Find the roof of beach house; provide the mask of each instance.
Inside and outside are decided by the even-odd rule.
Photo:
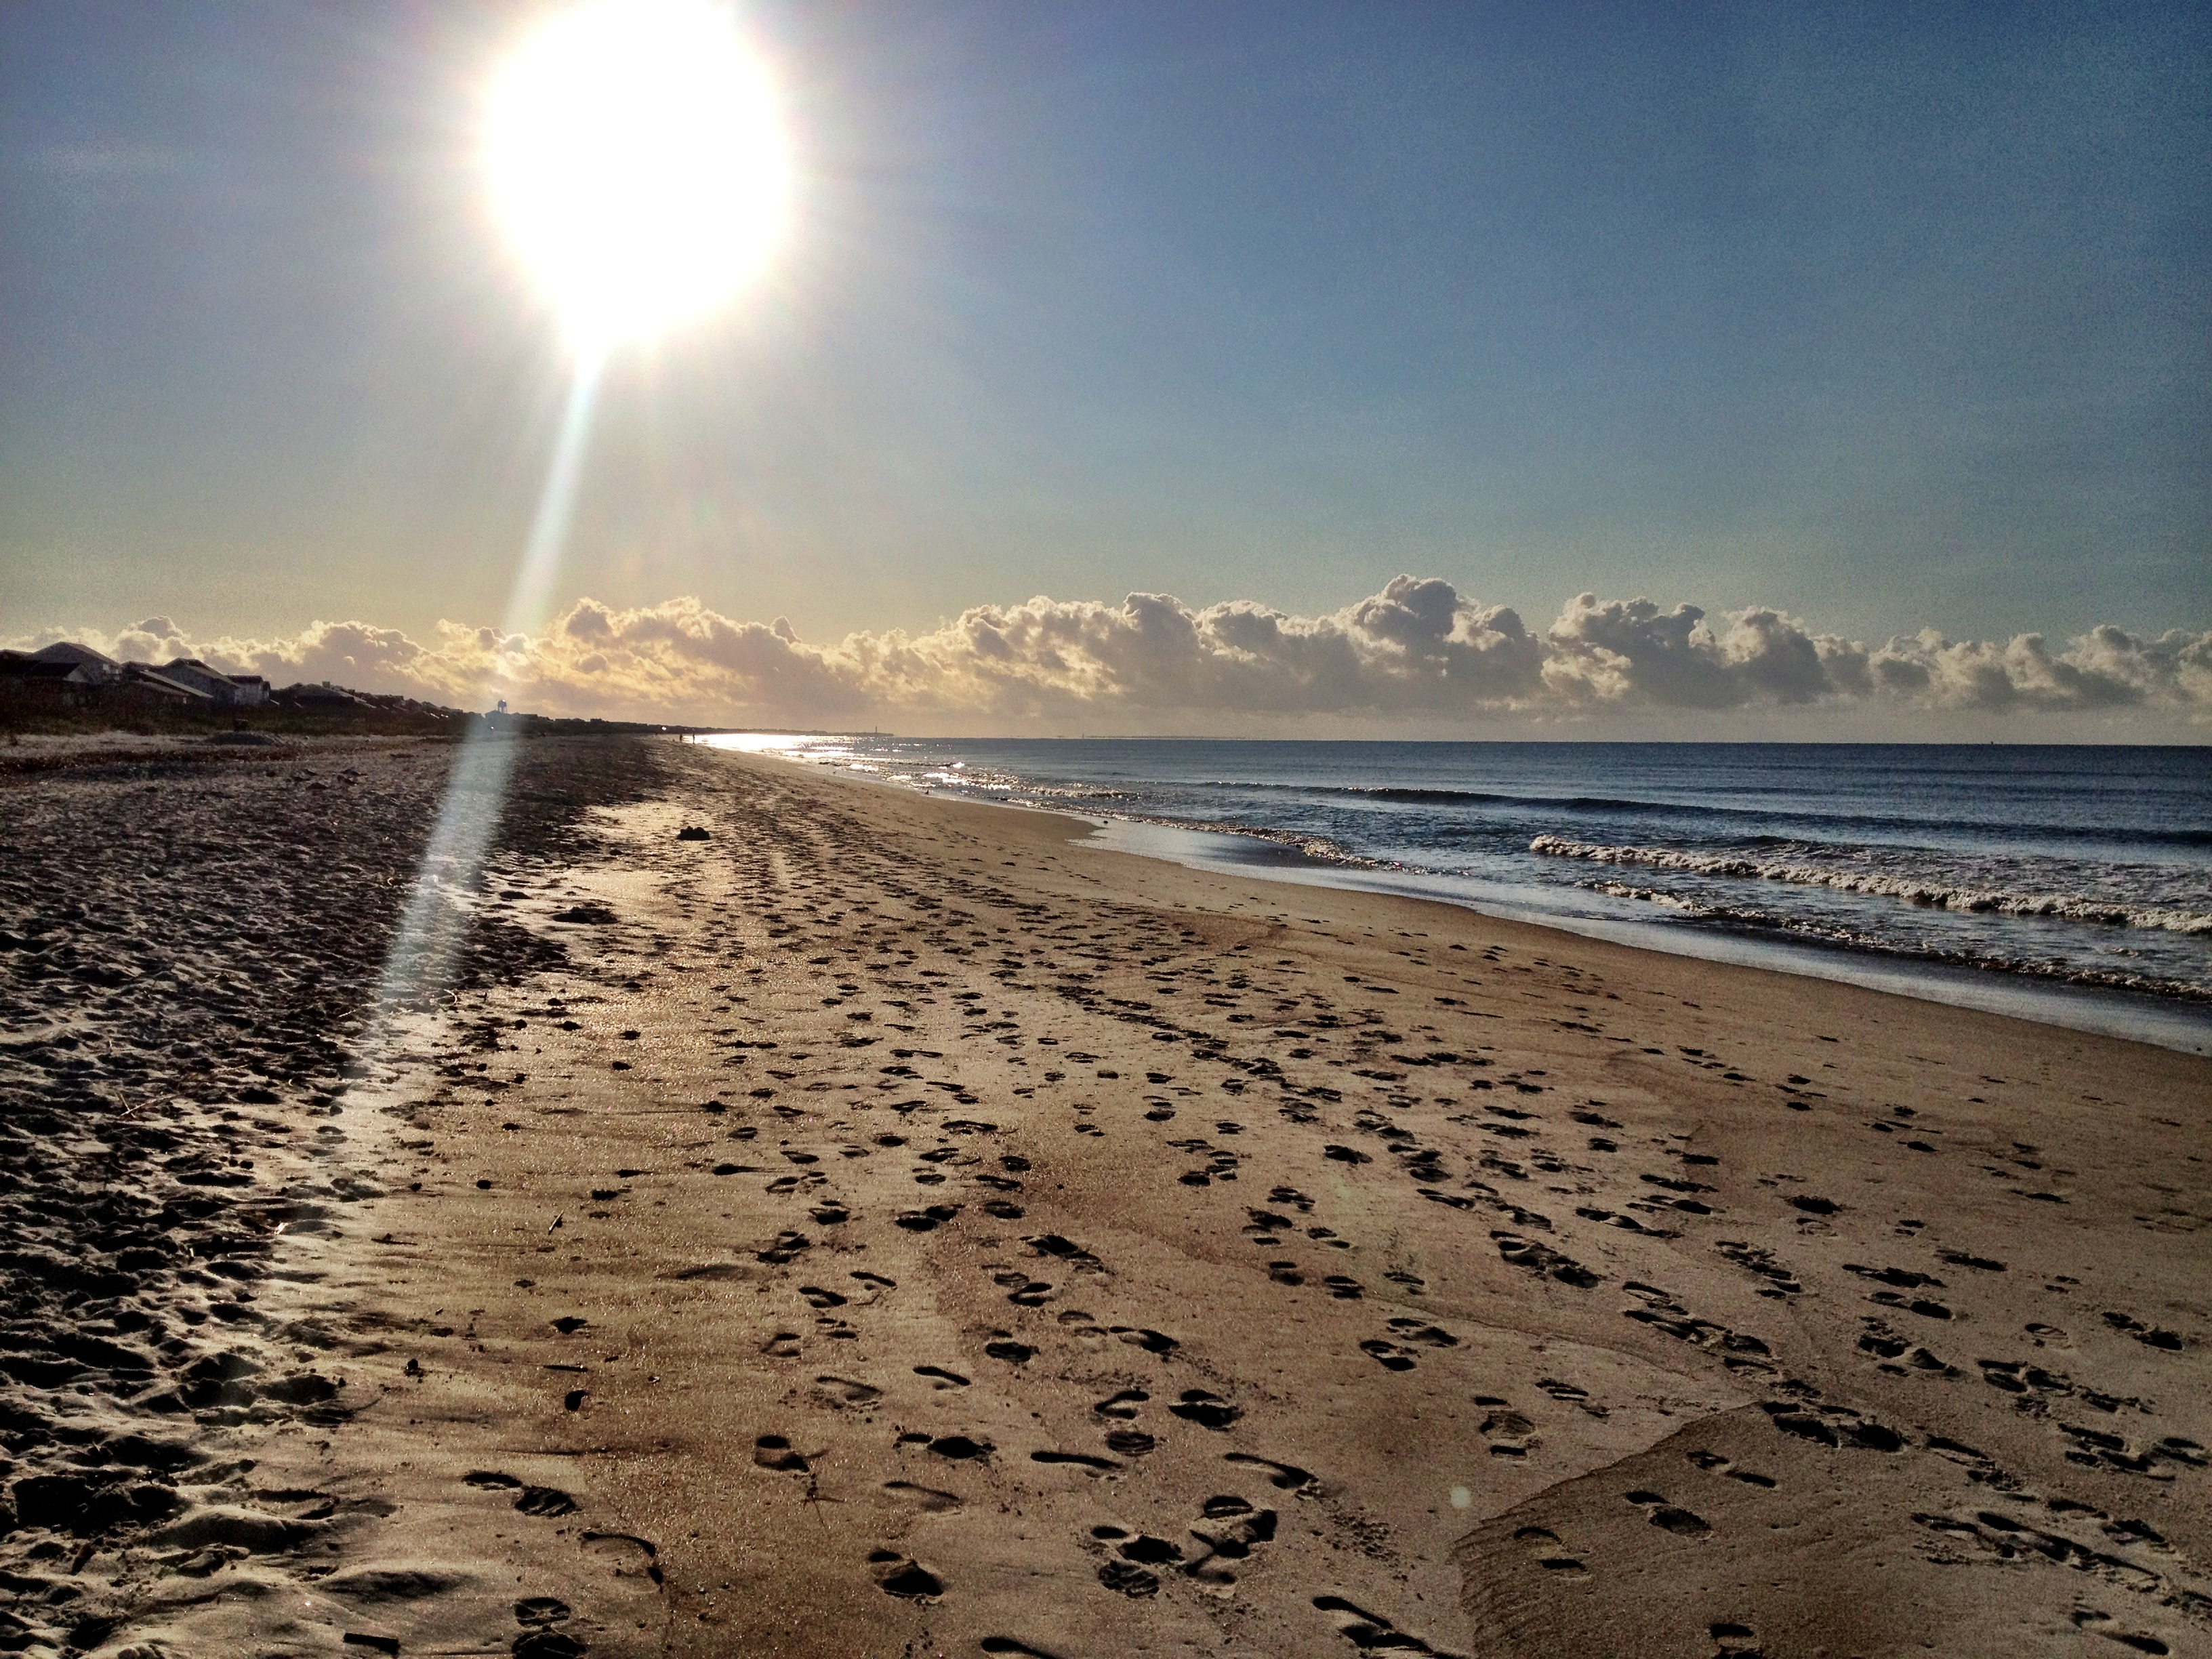
[[[92,647],[70,641],[55,641],[29,654],[34,659],[48,662],[68,662],[91,669],[99,678],[115,678],[122,673],[122,665],[114,659]]]
[[[162,665],[160,672],[181,678],[198,678],[221,684],[234,684],[232,677],[215,669],[200,659],[179,657]]]
[[[124,672],[127,680],[163,694],[177,696],[191,701],[213,702],[212,695],[203,688],[172,676],[167,672],[137,663],[125,665]]]

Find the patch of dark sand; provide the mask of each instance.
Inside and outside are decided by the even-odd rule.
[[[449,744],[362,743],[205,765],[170,756],[0,777],[0,1571],[10,1575],[11,1606],[0,1613],[0,1649],[91,1649],[131,1625],[156,1577],[214,1573],[235,1559],[295,1551],[348,1519],[319,1496],[289,1502],[210,1455],[211,1433],[252,1424],[330,1430],[358,1402],[344,1384],[345,1346],[325,1328],[274,1322],[260,1310],[282,1236],[334,1232],[377,1182],[349,1156],[347,1101],[361,1072],[351,1055],[443,793],[453,750]],[[661,746],[636,741],[528,744],[520,757],[490,863],[508,872],[574,855],[587,809],[633,798],[662,782]],[[562,948],[481,905],[454,927],[453,983],[509,982],[561,961]]]

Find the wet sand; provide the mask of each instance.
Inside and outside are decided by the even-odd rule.
[[[911,796],[765,760],[636,744],[545,749],[485,890],[465,988],[363,1058],[357,1015],[442,765],[428,750],[364,752],[325,845],[289,884],[259,880],[266,848],[203,878],[178,852],[307,782],[239,768],[240,801],[177,805],[207,778],[10,783],[9,1019],[50,1022],[0,1054],[9,1109],[7,1577],[0,1644],[147,1653],[1334,1655],[1995,1654],[2212,1651],[2204,1165],[2212,1063],[2166,1050],[1523,927],[1439,905],[1206,873],[1085,848],[1073,821]],[[159,995],[23,971],[30,919],[93,874],[68,950],[118,924],[141,956],[177,945]],[[293,975],[282,998],[203,979],[244,951]],[[177,823],[167,852],[96,834],[125,805]],[[136,1194],[129,1228],[88,1220],[109,1190]],[[150,1109],[175,1148],[131,1139]]]

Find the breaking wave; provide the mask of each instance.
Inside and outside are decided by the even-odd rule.
[[[1746,932],[1769,931],[1892,958],[2009,974],[2101,990],[2131,992],[2212,1004],[2212,987],[2179,978],[2033,957],[2008,957],[2001,953],[1905,943],[1826,921],[1752,908],[1711,904],[1661,890],[1608,879],[1580,884],[1590,890],[1667,907],[1697,919]]]
[[[1783,805],[1735,806],[1708,799],[1577,793],[1519,793],[1443,787],[1289,782],[1208,776],[1183,787],[1238,795],[1282,795],[1430,807],[1503,807],[1570,815],[1632,816],[1662,815],[1771,823],[1779,821],[1820,825],[1826,831],[1908,831],[1925,830],[1927,819],[1918,815],[1826,810],[1801,802]],[[1954,828],[2100,844],[2185,848],[2212,847],[2212,828],[2078,823],[2032,817],[1946,819]]]
[[[1708,854],[1579,842],[1545,834],[1530,842],[1531,853],[1606,865],[1676,870],[1699,874],[1779,882],[1892,898],[1912,904],[1956,911],[2067,920],[2197,935],[2212,934],[2212,914],[2176,908],[2133,906],[2077,895],[2041,894],[1961,886],[1929,879],[1797,863],[1765,861],[1732,854]]]

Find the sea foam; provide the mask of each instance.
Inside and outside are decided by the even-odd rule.
[[[1549,834],[1532,839],[1528,850],[1541,854],[1607,865],[1677,870],[1701,874],[1780,882],[1893,898],[1917,905],[1960,911],[2063,919],[2191,934],[2212,934],[2212,914],[2175,908],[2130,906],[2087,896],[1961,886],[1935,880],[1887,873],[1838,869],[1818,865],[1761,860],[1732,854],[1693,852],[1578,842]]]

